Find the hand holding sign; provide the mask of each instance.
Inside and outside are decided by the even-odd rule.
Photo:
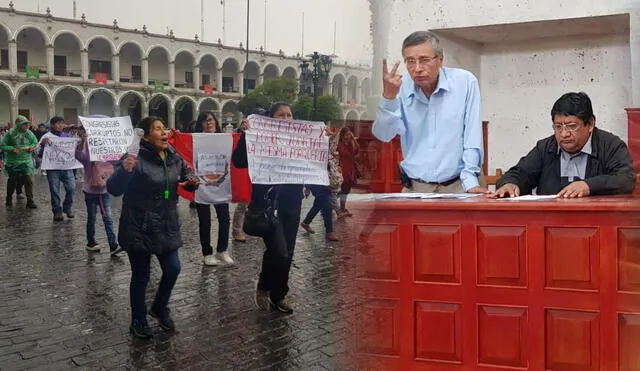
[[[128,157],[126,158],[125,158],[122,165],[124,170],[127,172],[131,173],[137,164],[137,159],[133,157]]]

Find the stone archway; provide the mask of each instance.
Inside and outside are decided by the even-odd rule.
[[[120,106],[120,115],[129,115],[134,126],[142,119],[143,114],[142,109],[142,105],[143,99],[137,93],[133,92],[126,92],[120,99],[119,108]]]

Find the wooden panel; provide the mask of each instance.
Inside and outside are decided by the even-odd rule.
[[[640,344],[640,314],[619,314],[619,347],[620,371],[636,371],[640,370],[640,353],[637,348]]]
[[[640,228],[622,228],[618,230],[618,289],[623,291],[640,292]]]
[[[400,316],[399,309],[399,301],[390,299],[368,299],[359,303],[358,308],[358,327],[356,337],[357,348],[359,352],[362,352],[379,355],[399,355],[399,320]]]
[[[547,309],[545,322],[546,336],[546,368],[550,371],[576,371],[599,370],[600,319],[597,312],[588,312]]]
[[[523,227],[491,227],[486,226],[478,228],[477,275],[478,284],[485,285],[491,285],[514,286],[525,287],[527,283],[526,258],[526,229]]]
[[[399,260],[398,226],[392,225],[377,225],[375,226],[363,226],[367,232],[367,238],[368,248],[362,251],[358,251],[357,258],[357,270],[358,278],[362,278],[376,280],[399,280],[399,274],[398,270]]]
[[[460,363],[462,360],[462,332],[460,306],[459,304],[431,302],[416,302],[415,307],[415,355],[416,359],[446,362],[456,362]]]
[[[417,225],[414,230],[414,278],[416,282],[460,283],[460,271],[461,247],[460,226],[423,226]]]
[[[478,311],[478,362],[482,364],[512,367],[519,367],[523,368],[528,366],[527,346],[528,330],[528,321],[526,308],[503,307],[487,306],[479,306]]]
[[[599,289],[599,249],[598,228],[590,228],[550,227],[545,229],[545,254],[546,286],[550,288],[557,288],[587,290],[595,291]]]

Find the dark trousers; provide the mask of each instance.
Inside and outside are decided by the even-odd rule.
[[[150,265],[151,253],[137,252],[134,253],[129,251],[128,255],[132,271],[132,275],[130,285],[130,300],[132,315],[132,319],[142,322],[146,322],[147,311],[146,300],[146,291],[150,276]],[[178,252],[179,251],[175,250],[161,255],[156,255],[162,270],[162,275],[154,302],[151,308],[155,313],[162,314],[167,306],[170,298],[171,293],[180,272],[181,267]]]
[[[310,185],[309,187],[314,197],[314,203],[304,219],[302,223],[310,224],[318,213],[321,212],[323,219],[326,233],[332,233],[333,231],[332,209],[331,204],[331,191],[329,187],[317,185]]]
[[[199,235],[202,248],[202,252],[204,256],[211,255],[213,254],[213,249],[211,245],[211,210],[209,204],[205,204],[195,203],[199,221]],[[229,204],[224,204],[213,204],[217,216],[219,226],[216,252],[220,252],[227,251],[230,231],[230,219]]]
[[[111,202],[109,194],[92,194],[84,192],[87,212],[87,222],[86,227],[87,241],[90,243],[95,241],[95,232],[96,214],[99,209],[105,229],[110,248],[113,250],[117,247],[117,240],[114,231],[113,220],[111,214],[111,208],[110,206]]]
[[[279,210],[278,218],[279,222],[271,233],[263,237],[266,248],[263,256],[262,267],[258,284],[258,289],[265,291],[270,291],[270,298],[275,303],[285,298],[289,290],[288,281],[300,220],[300,206],[295,210]]]
[[[32,180],[30,176],[25,174],[20,175],[10,175],[7,182],[7,202],[9,202],[12,198],[14,191],[20,192],[20,187],[24,186],[26,197],[28,202],[33,202],[33,184]]]

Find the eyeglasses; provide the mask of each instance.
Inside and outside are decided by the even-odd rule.
[[[215,119],[211,118],[209,118],[205,121],[210,122],[215,122]]]
[[[575,123],[567,123],[563,124],[553,124],[552,127],[554,131],[558,133],[562,132],[563,128],[569,132],[575,132],[579,129],[580,125],[581,124]]]
[[[423,67],[427,66],[432,63],[440,57],[436,55],[437,56],[427,57],[421,57],[417,59],[415,58],[406,58],[404,62],[405,62],[406,67],[411,69],[417,67],[415,66],[419,65]]]

